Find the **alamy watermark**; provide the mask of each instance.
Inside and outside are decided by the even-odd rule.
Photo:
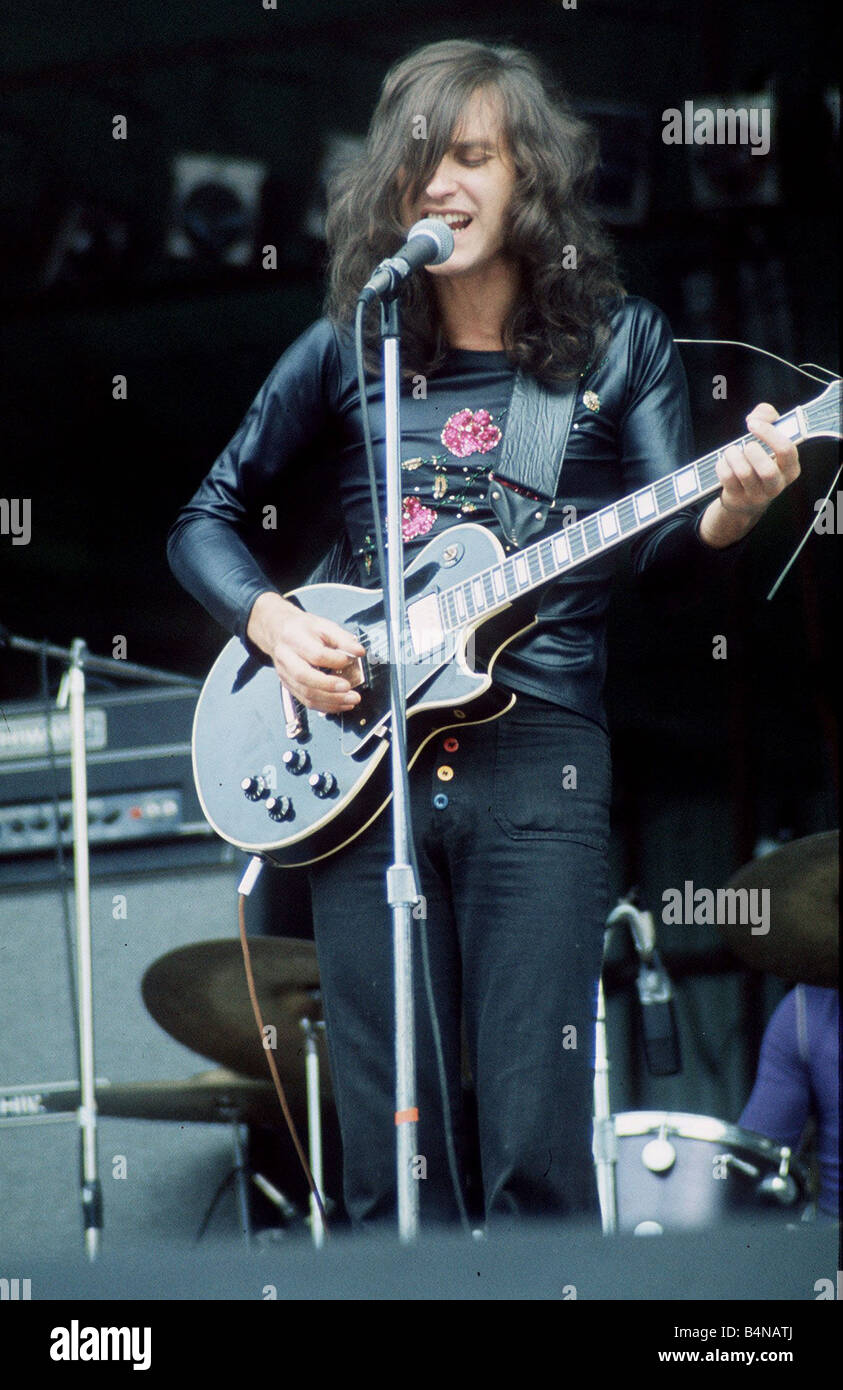
[[[5,498],[0,498],[0,536],[10,536],[12,545],[28,545],[31,539],[31,499]]]
[[[662,895],[662,921],[667,925],[750,925],[752,935],[767,935],[770,924],[770,889],[720,888],[716,890],[694,887],[693,881],[686,880],[682,888],[667,888]]]
[[[662,114],[662,139],[665,144],[706,145],[749,145],[752,156],[767,155],[770,149],[770,108],[752,104],[736,108],[696,106],[692,100],[686,100],[681,108],[666,108]]]
[[[52,1329],[51,1337],[50,1358],[55,1361],[131,1361],[134,1370],[148,1370],[151,1364],[151,1327],[100,1327],[81,1325],[78,1319],[73,1319],[68,1326],[57,1326]]]

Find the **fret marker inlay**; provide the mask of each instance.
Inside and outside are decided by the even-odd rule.
[[[647,489],[646,491],[635,495],[635,503],[639,517],[643,519],[653,515],[656,510],[656,506],[652,489]]]
[[[697,484],[695,468],[691,466],[676,474],[676,484],[677,492],[680,497],[688,496],[697,490]]]

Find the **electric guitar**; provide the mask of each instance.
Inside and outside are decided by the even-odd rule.
[[[311,712],[290,696],[267,658],[256,657],[236,638],[229,641],[208,675],[197,703],[192,739],[194,776],[203,812],[214,831],[236,846],[286,867],[301,866],[330,855],[361,833],[388,803],[391,724],[386,623],[381,590],[321,582],[292,591],[285,596],[311,614],[328,617],[357,636],[366,654],[343,673],[362,698],[353,710],[337,715]],[[536,620],[513,631],[512,613],[523,596],[720,488],[714,452],[508,556],[494,534],[476,523],[459,523],[425,544],[405,571],[406,621],[399,652],[406,696],[408,758],[411,766],[426,743],[443,730],[498,717],[514,704],[516,696],[493,685],[492,670],[501,650]],[[841,382],[835,381],[816,399],[787,413],[776,424],[796,443],[823,436],[840,438]],[[754,436],[733,441],[741,448]]]

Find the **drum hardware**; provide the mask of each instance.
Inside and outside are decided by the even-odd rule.
[[[244,1240],[247,1245],[251,1243],[252,1229],[248,1198],[248,1179],[243,1146],[243,1138],[240,1127],[237,1123],[232,1123],[230,1129],[235,1160],[233,1174],[237,1207],[239,1213],[240,1225]]]
[[[792,1155],[789,1148],[783,1147],[781,1151],[782,1156],[777,1174],[769,1175],[763,1179],[759,1187],[759,1193],[764,1197],[770,1197],[782,1205],[794,1205],[799,1195],[797,1184],[789,1172]]]
[[[298,1208],[273,1184],[261,1174],[253,1171],[250,1176],[252,1181],[258,1189],[278,1209],[285,1220],[291,1220],[298,1216]]]
[[[644,1148],[642,1152],[642,1162],[650,1171],[659,1173],[669,1171],[676,1161],[676,1149],[667,1139],[667,1126],[663,1125],[660,1130],[658,1138],[650,1141]]]
[[[78,1112],[80,1100],[80,1088],[78,1080],[59,1082],[42,1082],[17,1085],[0,1085],[0,1125],[21,1126],[61,1123],[78,1123]],[[95,1084],[98,1091],[110,1084],[106,1078],[97,1078]]]
[[[113,1084],[105,1078],[97,1078],[95,1094],[97,1114],[101,1117],[188,1123],[220,1123],[229,1125],[234,1159],[233,1176],[241,1230],[246,1244],[251,1242],[252,1232],[248,1201],[248,1181],[250,1177],[288,1219],[298,1211],[289,1200],[258,1173],[250,1172],[243,1156],[243,1126],[249,1123],[277,1127],[279,1119],[276,1095],[271,1083],[242,1077],[222,1068],[198,1073],[184,1080]],[[78,1081],[0,1087],[0,1126],[76,1122],[81,1093]]]
[[[616,1174],[617,1229],[643,1235],[704,1228],[734,1216],[751,1213],[772,1219],[773,1212],[794,1206],[808,1191],[807,1173],[786,1147],[780,1147],[765,1138],[705,1116],[679,1113],[629,1112],[613,1116],[617,1156]],[[676,1160],[660,1171],[651,1162],[654,1145],[656,1156],[663,1150],[672,1149]]]
[[[307,1115],[310,1166],[316,1188],[323,1191],[322,1101],[332,1102],[330,1068],[320,1065],[327,1057],[318,968],[314,943],[293,938],[249,938],[249,949],[256,988],[264,1021],[264,1039],[259,1037],[243,968],[243,958],[239,941],[217,940],[185,946],[160,957],[147,969],[140,988],[147,1008],[157,1023],[180,1042],[213,1060],[235,1067],[242,1076],[261,1078],[261,1093],[272,1100],[273,1124],[277,1127],[280,1119],[276,1094],[268,1081],[265,1048],[271,1047],[282,1083],[293,1110]],[[310,1194],[310,1223],[314,1244],[320,1248],[324,1239],[324,1223],[315,1198]],[[259,1189],[287,1216],[284,1206],[254,1176]],[[237,1186],[241,1213],[245,1207],[242,1187]],[[241,1160],[235,1171],[241,1175]]]
[[[760,1170],[754,1165],[746,1162],[729,1153],[722,1153],[714,1157],[712,1161],[714,1166],[727,1167],[731,1167],[744,1174],[750,1177],[756,1178],[760,1178]]]
[[[594,1089],[594,1157],[604,1235],[624,1228],[642,1236],[712,1224],[716,1217],[740,1207],[789,1208],[808,1193],[807,1174],[786,1147],[704,1116],[639,1112],[612,1116],[609,1099],[604,987],[602,975],[598,983]],[[810,900],[818,912],[812,925],[799,929],[798,967],[824,974],[833,953],[828,939],[834,899],[830,866],[836,859],[838,836],[836,832],[788,845],[751,869],[777,886],[777,900],[788,889],[791,901],[777,905],[778,939],[772,949],[762,940],[766,968],[793,978],[788,929],[793,933]],[[657,956],[651,915],[639,911],[629,899],[622,899],[607,919],[603,953],[613,928],[621,919],[629,923],[642,966]],[[793,881],[801,866],[807,869],[808,886],[801,892]],[[629,1169],[629,1140],[642,1140]],[[752,1183],[728,1183],[729,1173]],[[630,1210],[633,1197],[644,1210]],[[705,1150],[708,1145],[718,1145],[714,1153]]]
[[[177,1122],[278,1125],[277,1108],[273,1087],[221,1068],[196,1074],[183,1080],[112,1083],[106,1078],[97,1078],[95,1094],[97,1113],[104,1118],[144,1119]],[[0,1123],[23,1124],[75,1119],[80,1102],[79,1081],[0,1087]]]
[[[324,1021],[314,1022],[305,1016],[299,1021],[305,1037],[309,1154],[309,1162],[315,1186],[319,1192],[323,1192],[323,1161],[321,1127],[320,1070],[316,1031],[325,1029]],[[310,1218],[314,1244],[320,1249],[324,1242],[324,1222],[313,1192],[310,1192]]]
[[[783,1147],[778,1171],[762,1178],[760,1169],[755,1165],[739,1158],[732,1153],[724,1153],[716,1156],[713,1161],[714,1165],[726,1165],[753,1179],[759,1179],[757,1190],[759,1196],[771,1199],[781,1205],[791,1206],[798,1199],[799,1191],[796,1183],[789,1173],[792,1154],[789,1148]]]

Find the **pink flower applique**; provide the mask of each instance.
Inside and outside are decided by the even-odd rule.
[[[500,429],[491,423],[491,416],[485,408],[474,412],[466,408],[455,413],[447,421],[441,434],[441,441],[453,455],[462,459],[477,453],[487,453],[496,447],[502,437]]]
[[[416,496],[404,498],[402,505],[402,534],[404,541],[408,541],[416,536],[425,534],[430,531],[436,520],[436,512],[429,508],[424,506]]]

